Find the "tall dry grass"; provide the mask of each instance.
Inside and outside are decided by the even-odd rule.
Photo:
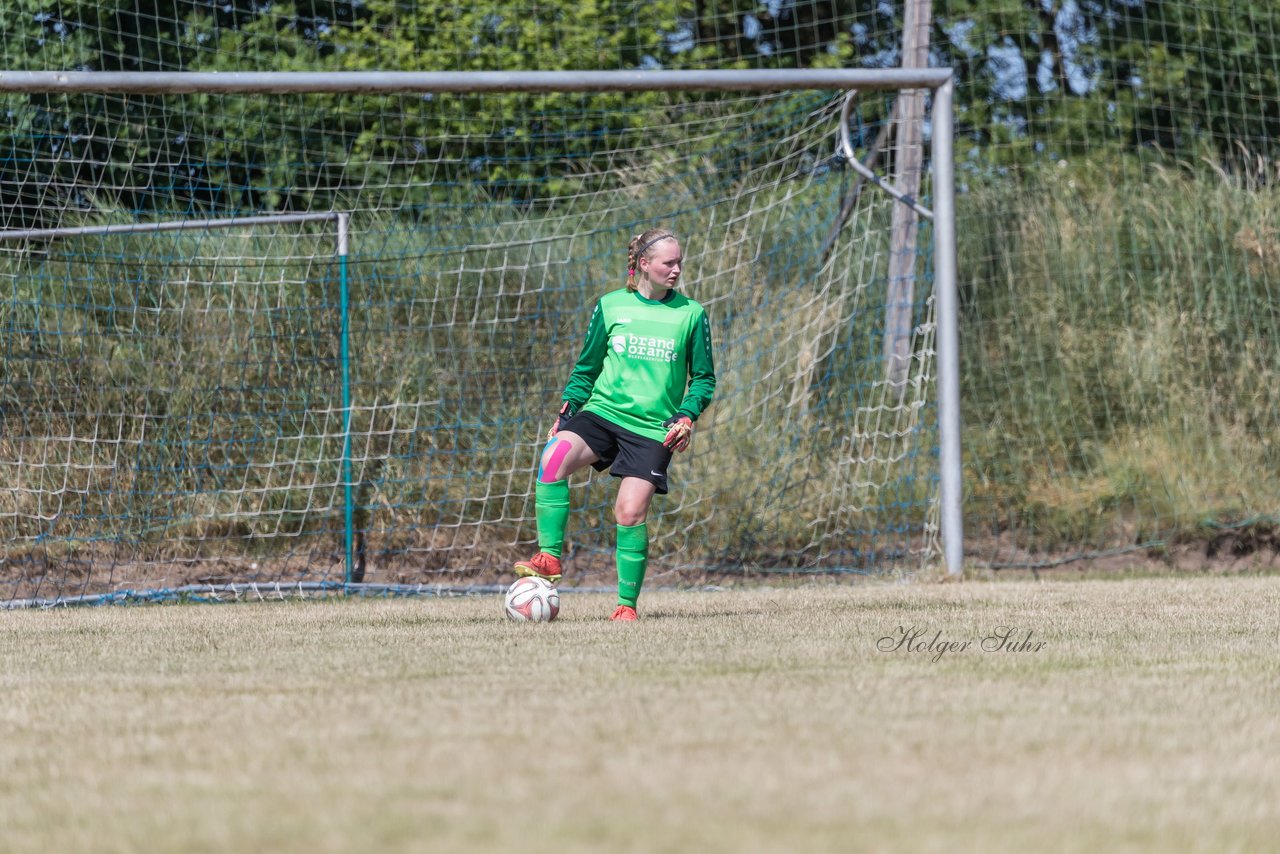
[[[932,320],[925,269],[918,289],[911,396],[901,403],[881,375],[881,287],[887,266],[887,202],[871,194],[827,260],[819,250],[846,185],[798,147],[785,169],[757,184],[726,179],[704,161],[673,178],[652,163],[619,163],[618,193],[584,194],[549,213],[492,205],[446,207],[426,226],[401,217],[365,212],[354,222],[350,359],[356,520],[375,555],[432,570],[496,565],[533,542],[533,464],[578,348],[591,301],[619,282],[627,240],[657,203],[688,244],[688,291],[712,312],[721,385],[691,453],[677,464],[678,488],[652,529],[672,568],[762,569],[912,567],[931,550],[928,517],[935,489]],[[1068,168],[967,190],[959,200],[966,515],[974,541],[1010,536],[1030,551],[1168,544],[1214,525],[1274,524],[1278,509],[1266,473],[1277,469],[1280,412],[1275,191],[1266,183],[1241,185],[1216,174],[1149,165],[1141,174]],[[0,526],[11,556],[114,553],[111,561],[146,563],[287,555],[302,571],[341,564],[343,428],[336,278],[328,235],[297,233],[111,237],[60,255],[58,248],[0,258],[11,296],[0,304],[7,340],[0,462],[10,488],[0,492]],[[611,481],[598,478],[575,489],[575,547],[599,556],[612,547]]]
[[[1035,175],[1024,182],[974,191],[960,207],[964,316],[964,394],[968,507],[980,533],[1016,530],[1022,542],[1033,547],[1127,545],[1195,536],[1209,524],[1231,524],[1259,518],[1274,525],[1280,512],[1269,473],[1280,465],[1280,256],[1273,241],[1280,200],[1273,187],[1244,185],[1215,173],[1149,165],[1140,172],[1094,173],[1073,167]]]
[[[582,340],[591,304],[623,281],[627,240],[656,213],[686,238],[689,293],[710,310],[719,364],[717,400],[698,431],[704,438],[679,466],[680,491],[654,523],[654,541],[682,567],[815,566],[861,569],[928,549],[921,530],[931,492],[926,409],[889,399],[877,365],[877,283],[885,273],[887,201],[872,196],[829,258],[819,251],[846,183],[816,162],[801,133],[767,175],[719,174],[705,163],[673,179],[649,163],[626,165],[625,193],[588,193],[546,214],[475,204],[444,209],[426,225],[384,212],[362,212],[353,219],[349,360],[355,521],[378,559],[431,571],[499,566],[533,539],[533,464]],[[61,242],[0,259],[15,297],[0,306],[1,321],[23,332],[11,344],[6,435],[9,482],[0,518],[11,556],[154,565],[224,560],[243,568],[265,556],[289,562],[288,579],[342,562],[344,430],[338,286],[330,236],[317,228],[175,235],[122,235]],[[576,490],[575,546],[590,552],[612,548],[611,481],[605,476]],[[931,378],[927,357],[913,377],[913,402],[927,401]]]

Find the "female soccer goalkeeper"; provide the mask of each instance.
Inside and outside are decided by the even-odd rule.
[[[708,319],[702,306],[674,289],[681,275],[683,258],[678,237],[667,229],[650,229],[634,237],[629,244],[627,286],[601,296],[591,316],[584,345],[562,396],[562,406],[548,434],[548,442],[541,455],[535,490],[539,553],[514,565],[517,576],[539,576],[554,583],[562,577],[561,556],[570,503],[567,477],[588,465],[621,479],[614,508],[617,533],[618,604],[611,620],[636,621],[636,605],[646,571],[648,541],[646,518],[654,494],[668,493],[667,471],[674,451],[684,452],[689,445],[694,424],[711,401],[716,383]]]

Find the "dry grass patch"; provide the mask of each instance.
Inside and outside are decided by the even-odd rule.
[[[500,618],[497,597],[18,612],[0,615],[0,715],[9,737],[0,742],[0,816],[10,851],[118,851],[851,850],[1231,851],[1265,849],[1280,830],[1280,726],[1274,713],[1280,702],[1280,588],[1274,578],[840,586],[646,594],[640,625],[605,623],[611,603],[604,595],[566,593],[562,620],[546,626],[511,625]]]

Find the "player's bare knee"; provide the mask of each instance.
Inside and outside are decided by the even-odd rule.
[[[615,520],[617,524],[624,526],[635,526],[645,521],[647,516],[647,508],[640,508],[625,506],[620,504],[615,506]]]

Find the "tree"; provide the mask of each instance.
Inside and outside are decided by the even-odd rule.
[[[964,133],[979,147],[999,146],[989,153],[1007,160],[1025,160],[1041,151],[1055,157],[1152,148],[1179,154],[1212,148],[1224,157],[1237,143],[1257,153],[1274,155],[1280,128],[1280,104],[1268,94],[1280,91],[1280,10],[1268,0],[1212,0],[1191,4],[1138,0],[951,0],[937,20],[937,62],[956,68],[964,87],[960,97]]]
[[[367,97],[314,97],[287,103],[263,98],[184,96],[176,109],[153,97],[34,96],[9,100],[17,123],[3,141],[26,168],[10,182],[15,222],[37,223],[64,207],[142,212],[154,209],[242,210],[307,208],[338,191],[345,174],[363,170],[365,180],[397,181],[409,189],[406,205],[455,183],[482,184],[498,196],[532,192],[530,178],[554,182],[556,175],[523,175],[518,155],[499,161],[488,156],[489,143],[509,153],[551,137],[586,150],[594,135],[658,121],[644,112],[660,100],[652,95],[626,95],[629,110],[611,110],[624,96],[608,92],[590,97],[560,94],[400,99],[402,121],[393,133],[380,126],[386,111]],[[463,6],[410,5],[390,0],[265,4],[242,0],[66,2],[56,6],[21,0],[25,16],[3,41],[6,66],[120,70],[430,70],[573,69],[660,64],[671,52],[662,21],[677,22],[674,0],[615,2],[552,0],[522,11],[501,0],[482,0]],[[465,122],[472,136],[449,151],[438,146]],[[423,161],[433,163],[434,185],[414,173]],[[487,118],[490,140],[474,137],[474,128]],[[50,191],[62,193],[60,204],[48,204]],[[566,163],[580,152],[564,150]]]
[[[845,66],[894,67],[901,63],[902,0],[548,0],[518,5],[507,0],[481,0],[463,5],[407,0],[10,0],[0,5],[0,67],[12,69],[164,70],[559,69]],[[1048,158],[1158,151],[1182,156],[1209,154],[1226,163],[1240,150],[1274,158],[1280,133],[1280,7],[1271,0],[1204,0],[1198,3],[1122,0],[934,0],[930,63],[956,68],[958,150],[978,148],[987,164],[1012,165]],[[419,103],[405,110],[405,133],[387,134],[359,98],[314,99],[287,116],[263,99],[189,99],[184,110],[156,124],[157,99],[39,96],[3,98],[10,125],[0,139],[5,211],[18,222],[36,222],[49,214],[48,193],[61,193],[65,204],[87,209],[176,207],[236,209],[309,206],[339,185],[341,168],[364,164],[371,172],[400,170],[406,177],[427,154],[404,146],[431,145],[463,115],[490,119],[491,144],[535,150],[549,136],[586,143],[592,134],[651,124],[658,142],[664,126],[654,96],[614,95],[475,98],[449,96],[430,110]],[[458,164],[451,179],[484,184],[500,197],[527,194],[533,185],[513,159],[501,164],[486,154],[484,139],[473,139],[469,151],[434,152],[435,162]],[[885,105],[865,98],[863,118],[871,125],[885,118]],[[129,150],[129,175],[111,174],[112,151]],[[101,187],[128,188],[108,199]],[[625,102],[637,111],[609,110]]]

